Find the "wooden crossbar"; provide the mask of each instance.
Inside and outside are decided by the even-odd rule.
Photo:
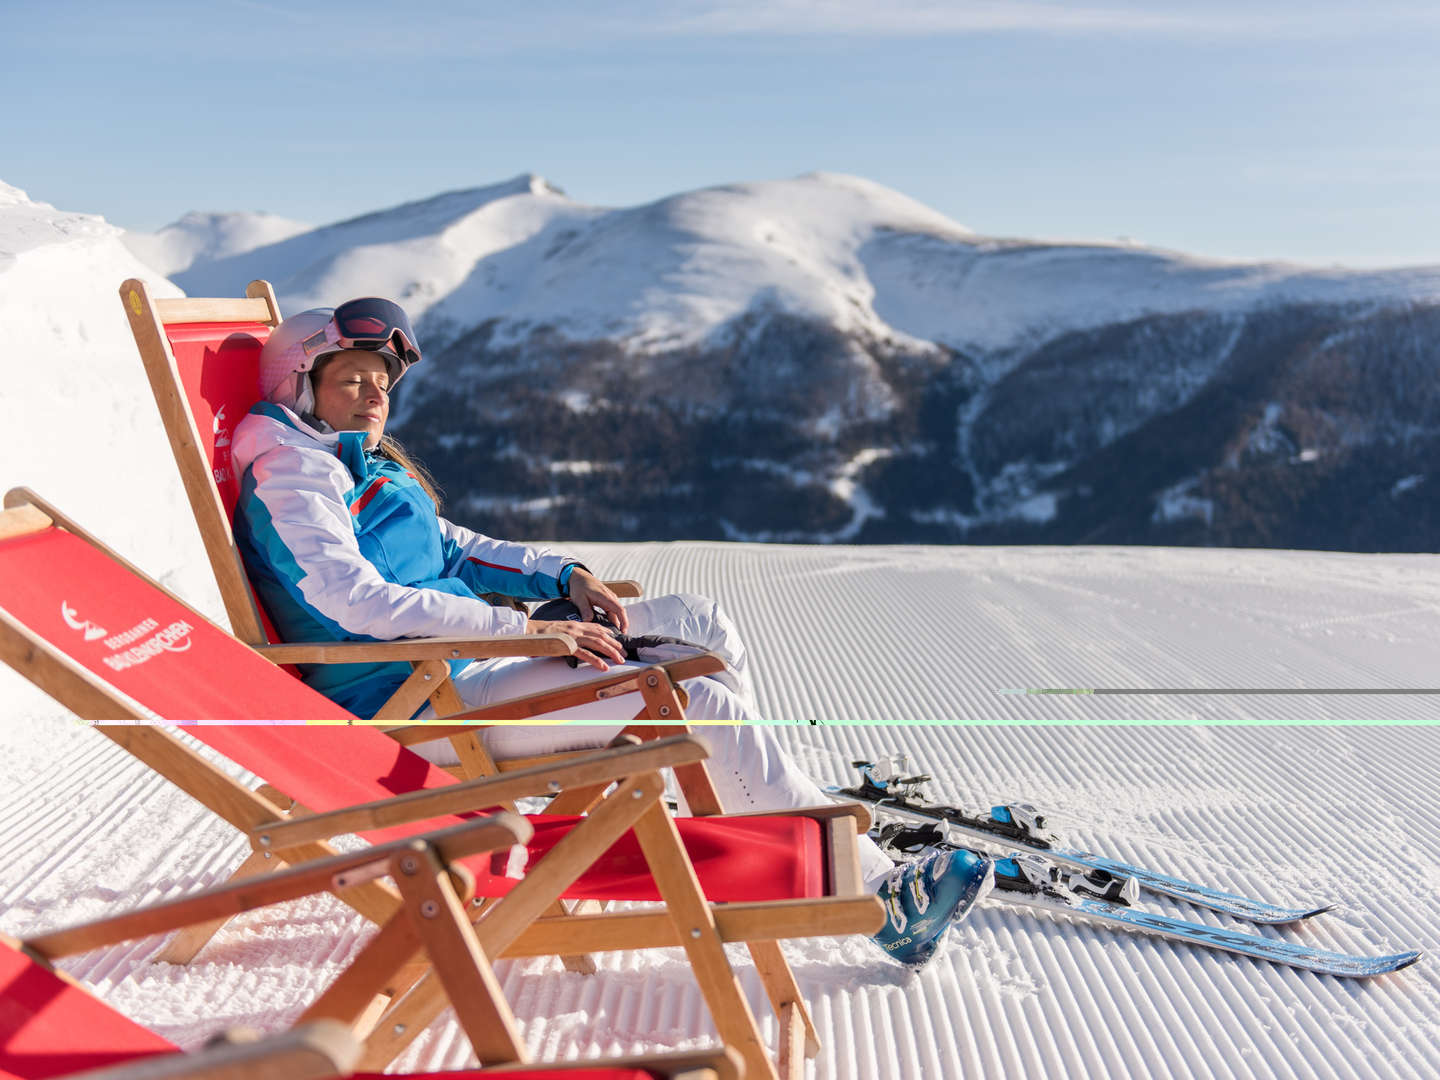
[[[75,1075],[71,1080],[264,1080],[270,1078],[289,1080],[322,1080],[351,1074],[362,1046],[348,1027],[332,1021],[317,1021],[262,1039],[228,1039],[195,1052],[146,1057],[136,1061]]]
[[[163,324],[226,323],[265,323],[275,325],[269,303],[265,297],[241,298],[157,298],[152,301]]]
[[[0,513],[0,541],[32,534],[43,530],[53,525],[53,520],[37,507],[27,504],[21,504]]]

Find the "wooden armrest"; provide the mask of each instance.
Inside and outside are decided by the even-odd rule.
[[[632,579],[621,579],[617,580],[609,580],[602,582],[618,597],[624,599],[637,598],[643,596],[643,589],[639,582]]]
[[[586,787],[681,764],[704,760],[709,754],[701,742],[693,736],[675,736],[632,746],[600,751],[569,763],[543,765],[430,790],[417,791],[333,811],[264,824],[250,830],[251,845],[258,851],[278,851],[341,834],[411,823],[443,815],[478,810],[527,797],[555,793],[570,787]]]
[[[466,733],[477,728],[483,728],[491,725],[427,724],[383,728],[385,734],[401,746],[411,747],[449,738],[453,735]]]
[[[873,894],[836,897],[715,903],[709,905],[721,940],[729,944],[853,934],[874,934],[886,923],[883,903]],[[667,912],[650,908],[594,914],[574,914],[564,919],[540,918],[518,938],[499,952],[502,959],[553,955],[574,949],[579,941],[590,952],[684,946],[684,928]]]
[[[464,728],[455,726],[504,721],[523,721],[561,709],[585,704],[640,690],[640,683],[649,673],[662,671],[674,682],[725,670],[724,659],[713,653],[702,654],[605,675],[598,678],[519,697],[439,718],[441,724],[451,726],[445,734],[458,734]]]
[[[608,1069],[648,1071],[671,1080],[740,1080],[743,1076],[743,1061],[734,1049],[721,1047],[715,1049],[633,1057],[605,1058],[599,1061],[583,1059],[545,1063],[543,1068],[546,1074],[595,1069],[601,1066]],[[539,1066],[531,1064],[486,1065],[485,1076],[493,1075],[498,1078],[535,1072]]]
[[[469,659],[509,656],[543,657],[572,655],[577,649],[575,639],[563,634],[528,634],[475,638],[421,638],[376,642],[317,642],[257,645],[254,649],[273,663],[342,663]]]
[[[411,837],[332,857],[305,862],[272,874],[236,880],[187,896],[28,939],[24,945],[37,955],[50,959],[233,915],[260,907],[367,881],[387,873],[389,859],[423,840],[447,863],[478,853],[527,843],[533,834],[533,826],[521,816],[503,811],[419,836]]]
[[[601,675],[595,678],[499,702],[440,718],[435,722],[386,728],[386,734],[400,744],[408,747],[444,739],[496,721],[519,720],[640,690],[639,681],[648,670],[664,671],[673,682],[725,670],[724,660],[713,652],[645,666],[638,672],[633,668],[622,673]]]
[[[155,1056],[71,1075],[71,1080],[219,1080],[224,1077],[248,1076],[283,1076],[290,1080],[313,1080],[350,1075],[360,1058],[363,1044],[347,1026],[333,1019],[313,1021],[265,1038],[233,1037],[193,1052]]]

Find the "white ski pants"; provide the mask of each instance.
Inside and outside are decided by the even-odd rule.
[[[796,765],[758,716],[745,646],[735,625],[714,600],[696,594],[678,594],[637,601],[626,606],[631,636],[658,634],[676,637],[721,655],[727,663],[727,671],[685,682],[691,700],[685,711],[711,754],[706,765],[722,803],[730,811],[775,810],[824,805],[830,801],[816,783]],[[604,747],[632,720],[639,708],[632,694],[554,712],[555,723],[542,726],[493,726],[481,736],[491,756],[500,759]],[[557,659],[504,658],[475,662],[454,677],[455,688],[468,706],[479,707],[508,698],[542,692],[596,677],[596,671],[584,665],[574,669]],[[876,889],[894,865],[869,838],[860,838],[861,872],[869,888]],[[444,765],[458,760],[447,741],[420,747],[425,756]],[[636,665],[614,665],[612,672]],[[427,708],[422,718],[433,718],[433,711]]]

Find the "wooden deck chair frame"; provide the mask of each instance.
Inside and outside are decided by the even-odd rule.
[[[825,833],[830,893],[825,898],[712,904],[706,900],[675,825],[660,799],[665,788],[658,769],[703,759],[704,751],[692,736],[676,736],[592,754],[584,760],[532,768],[339,810],[287,819],[274,804],[245,788],[162,730],[138,726],[97,728],[249,835],[254,850],[286,862],[330,851],[325,841],[331,836],[400,824],[561,788],[605,783],[605,777],[629,777],[576,829],[569,861],[543,876],[533,872],[498,905],[480,910],[476,931],[488,957],[556,956],[578,949],[588,952],[683,947],[723,1040],[742,1054],[749,1076],[802,1078],[805,1058],[819,1051],[813,1025],[778,944],[781,939],[877,931],[884,920],[879,900],[862,890],[856,841],[869,819],[862,807],[837,805],[792,812],[817,819]],[[579,871],[576,850],[593,852],[597,833],[607,846],[629,827],[637,835],[665,902],[664,908],[542,918],[542,914]],[[382,1069],[442,1012],[446,1001],[441,985],[429,975],[418,974],[376,1022],[361,1065],[367,1069]],[[727,941],[748,945],[781,1028],[777,1062],[766,1055],[755,1019],[723,954]],[[393,913],[394,897],[376,894],[373,882],[341,898],[378,923]]]
[[[278,872],[258,882],[231,883],[76,926],[39,934],[15,944],[32,959],[49,966],[59,958],[327,891],[337,891],[354,882],[388,877],[401,898],[398,908],[335,983],[308,1008],[299,1025],[268,1048],[235,1042],[204,1054],[141,1059],[91,1076],[91,1080],[137,1080],[149,1076],[232,1076],[318,1077],[350,1072],[364,1050],[354,1037],[364,1033],[371,1002],[381,998],[411,957],[420,954],[431,964],[483,1069],[490,1064],[513,1065],[498,1074],[520,1077],[533,1070],[516,1022],[464,908],[473,899],[473,878],[458,859],[525,843],[534,830],[524,818],[503,812],[433,832],[307,863]],[[723,1047],[715,1052],[612,1061],[576,1062],[574,1068],[662,1067],[669,1076],[695,1080],[738,1078],[738,1058]]]
[[[679,736],[601,752],[588,759],[460,783],[455,786],[289,820],[260,793],[250,791],[161,729],[131,724],[96,728],[121,746],[235,824],[263,819],[246,830],[258,855],[288,865],[334,854],[325,838],[343,833],[393,825],[575,784],[603,783],[606,777],[627,778],[567,839],[569,849],[556,848],[512,893],[482,913],[475,929],[487,958],[553,956],[578,948],[587,952],[683,947],[722,1039],[740,1053],[751,1076],[798,1078],[804,1075],[804,1059],[818,1050],[808,1014],[777,946],[780,939],[876,931],[884,919],[878,900],[862,890],[853,843],[866,816],[860,808],[836,806],[796,812],[820,818],[827,834],[833,895],[822,899],[711,904],[706,901],[674,823],[660,801],[665,787],[659,769],[701,759],[705,753],[692,736]],[[630,827],[635,831],[666,903],[663,908],[556,918],[539,916],[589,861]],[[442,1012],[447,1002],[442,981],[412,968],[395,981],[396,1000],[376,1018],[361,1064],[368,1069],[382,1069]],[[764,986],[780,1021],[780,1044],[776,1063],[766,1055],[757,1024],[722,950],[726,942],[744,942],[753,950]],[[379,883],[367,882],[343,891],[341,899],[381,924],[392,917],[398,898]],[[374,1000],[371,986],[357,991],[337,982],[334,992],[353,1009],[352,1020]],[[771,949],[779,969],[767,965]]]
[[[577,845],[633,827],[666,904],[661,910],[540,918],[576,877],[555,881],[558,871],[530,876],[499,906],[477,912],[487,955],[565,955],[571,952],[680,946],[685,948],[724,1041],[740,1050],[753,1076],[777,1076],[765,1053],[753,1015],[723,954],[723,941],[746,942],[781,1023],[780,1064],[787,1078],[803,1074],[803,1058],[818,1049],[814,1028],[777,942],[782,938],[875,932],[884,920],[881,905],[861,885],[856,838],[870,823],[862,807],[839,805],[792,812],[816,820],[826,840],[826,896],[798,900],[712,904],[706,900],[674,823],[660,802],[664,784],[656,770],[704,760],[703,746],[685,736],[617,749],[585,758],[398,796],[326,814],[304,815],[295,799],[266,788],[254,792],[162,730],[144,725],[146,717],[91,668],[82,668],[57,647],[0,609],[0,657],[83,718],[142,722],[98,729],[250,837],[257,854],[236,876],[254,874],[274,858],[287,863],[334,854],[324,840],[331,835],[421,821],[531,795],[599,786],[632,777],[573,830]],[[391,1009],[397,1018],[379,1026],[366,1059],[382,1067],[444,1007],[433,980],[420,979]],[[674,680],[714,658],[698,657],[652,666],[643,679],[632,673],[592,680],[566,691],[577,695],[599,685],[608,693],[637,692],[680,710]],[[31,502],[0,513],[0,540],[23,539],[57,524]],[[372,882],[346,891],[345,901],[376,922],[391,916],[397,898]],[[615,802],[635,777],[646,769],[644,802]],[[521,699],[492,708],[522,717],[540,704]],[[101,556],[115,556],[82,531],[75,539],[92,542]],[[260,667],[266,678],[289,679],[271,666]],[[488,708],[463,719],[495,719]],[[384,737],[362,725],[355,736]],[[155,586],[121,559],[117,565]],[[287,681],[287,687],[302,695],[314,693]],[[649,815],[644,821],[625,816],[637,812]]]
[[[129,279],[120,286],[120,295],[235,637],[279,663],[340,663],[377,660],[410,662],[415,671],[374,717],[376,723],[405,723],[428,699],[441,717],[465,710],[449,679],[448,660],[503,656],[556,656],[561,650],[543,635],[518,635],[472,639],[406,639],[380,643],[271,643],[247,576],[209,458],[167,332],[167,326],[232,324],[238,333],[257,328],[272,329],[281,319],[273,288],[264,280],[251,281],[243,298],[152,299],[143,280]],[[634,581],[611,581],[607,585],[621,597],[639,596],[640,588]],[[478,746],[467,755],[477,762]]]

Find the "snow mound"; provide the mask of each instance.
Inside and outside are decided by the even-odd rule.
[[[0,419],[7,437],[0,441],[0,487],[26,486],[55,503],[128,557],[212,613],[219,610],[218,597],[122,306],[117,287],[128,277],[144,278],[158,297],[179,297],[179,289],[143,265],[124,245],[121,230],[95,215],[68,212],[28,198],[22,190],[0,183],[0,323],[6,330],[7,376]]]
[[[21,189],[0,181],[0,207],[6,206],[17,205],[30,202],[28,195]]]
[[[120,230],[104,222],[103,218],[88,214],[63,212],[46,203],[33,201],[23,190],[0,181],[0,273],[9,268],[21,254],[50,245],[112,238],[119,235]],[[18,278],[8,278],[2,302],[8,301],[17,287]]]

